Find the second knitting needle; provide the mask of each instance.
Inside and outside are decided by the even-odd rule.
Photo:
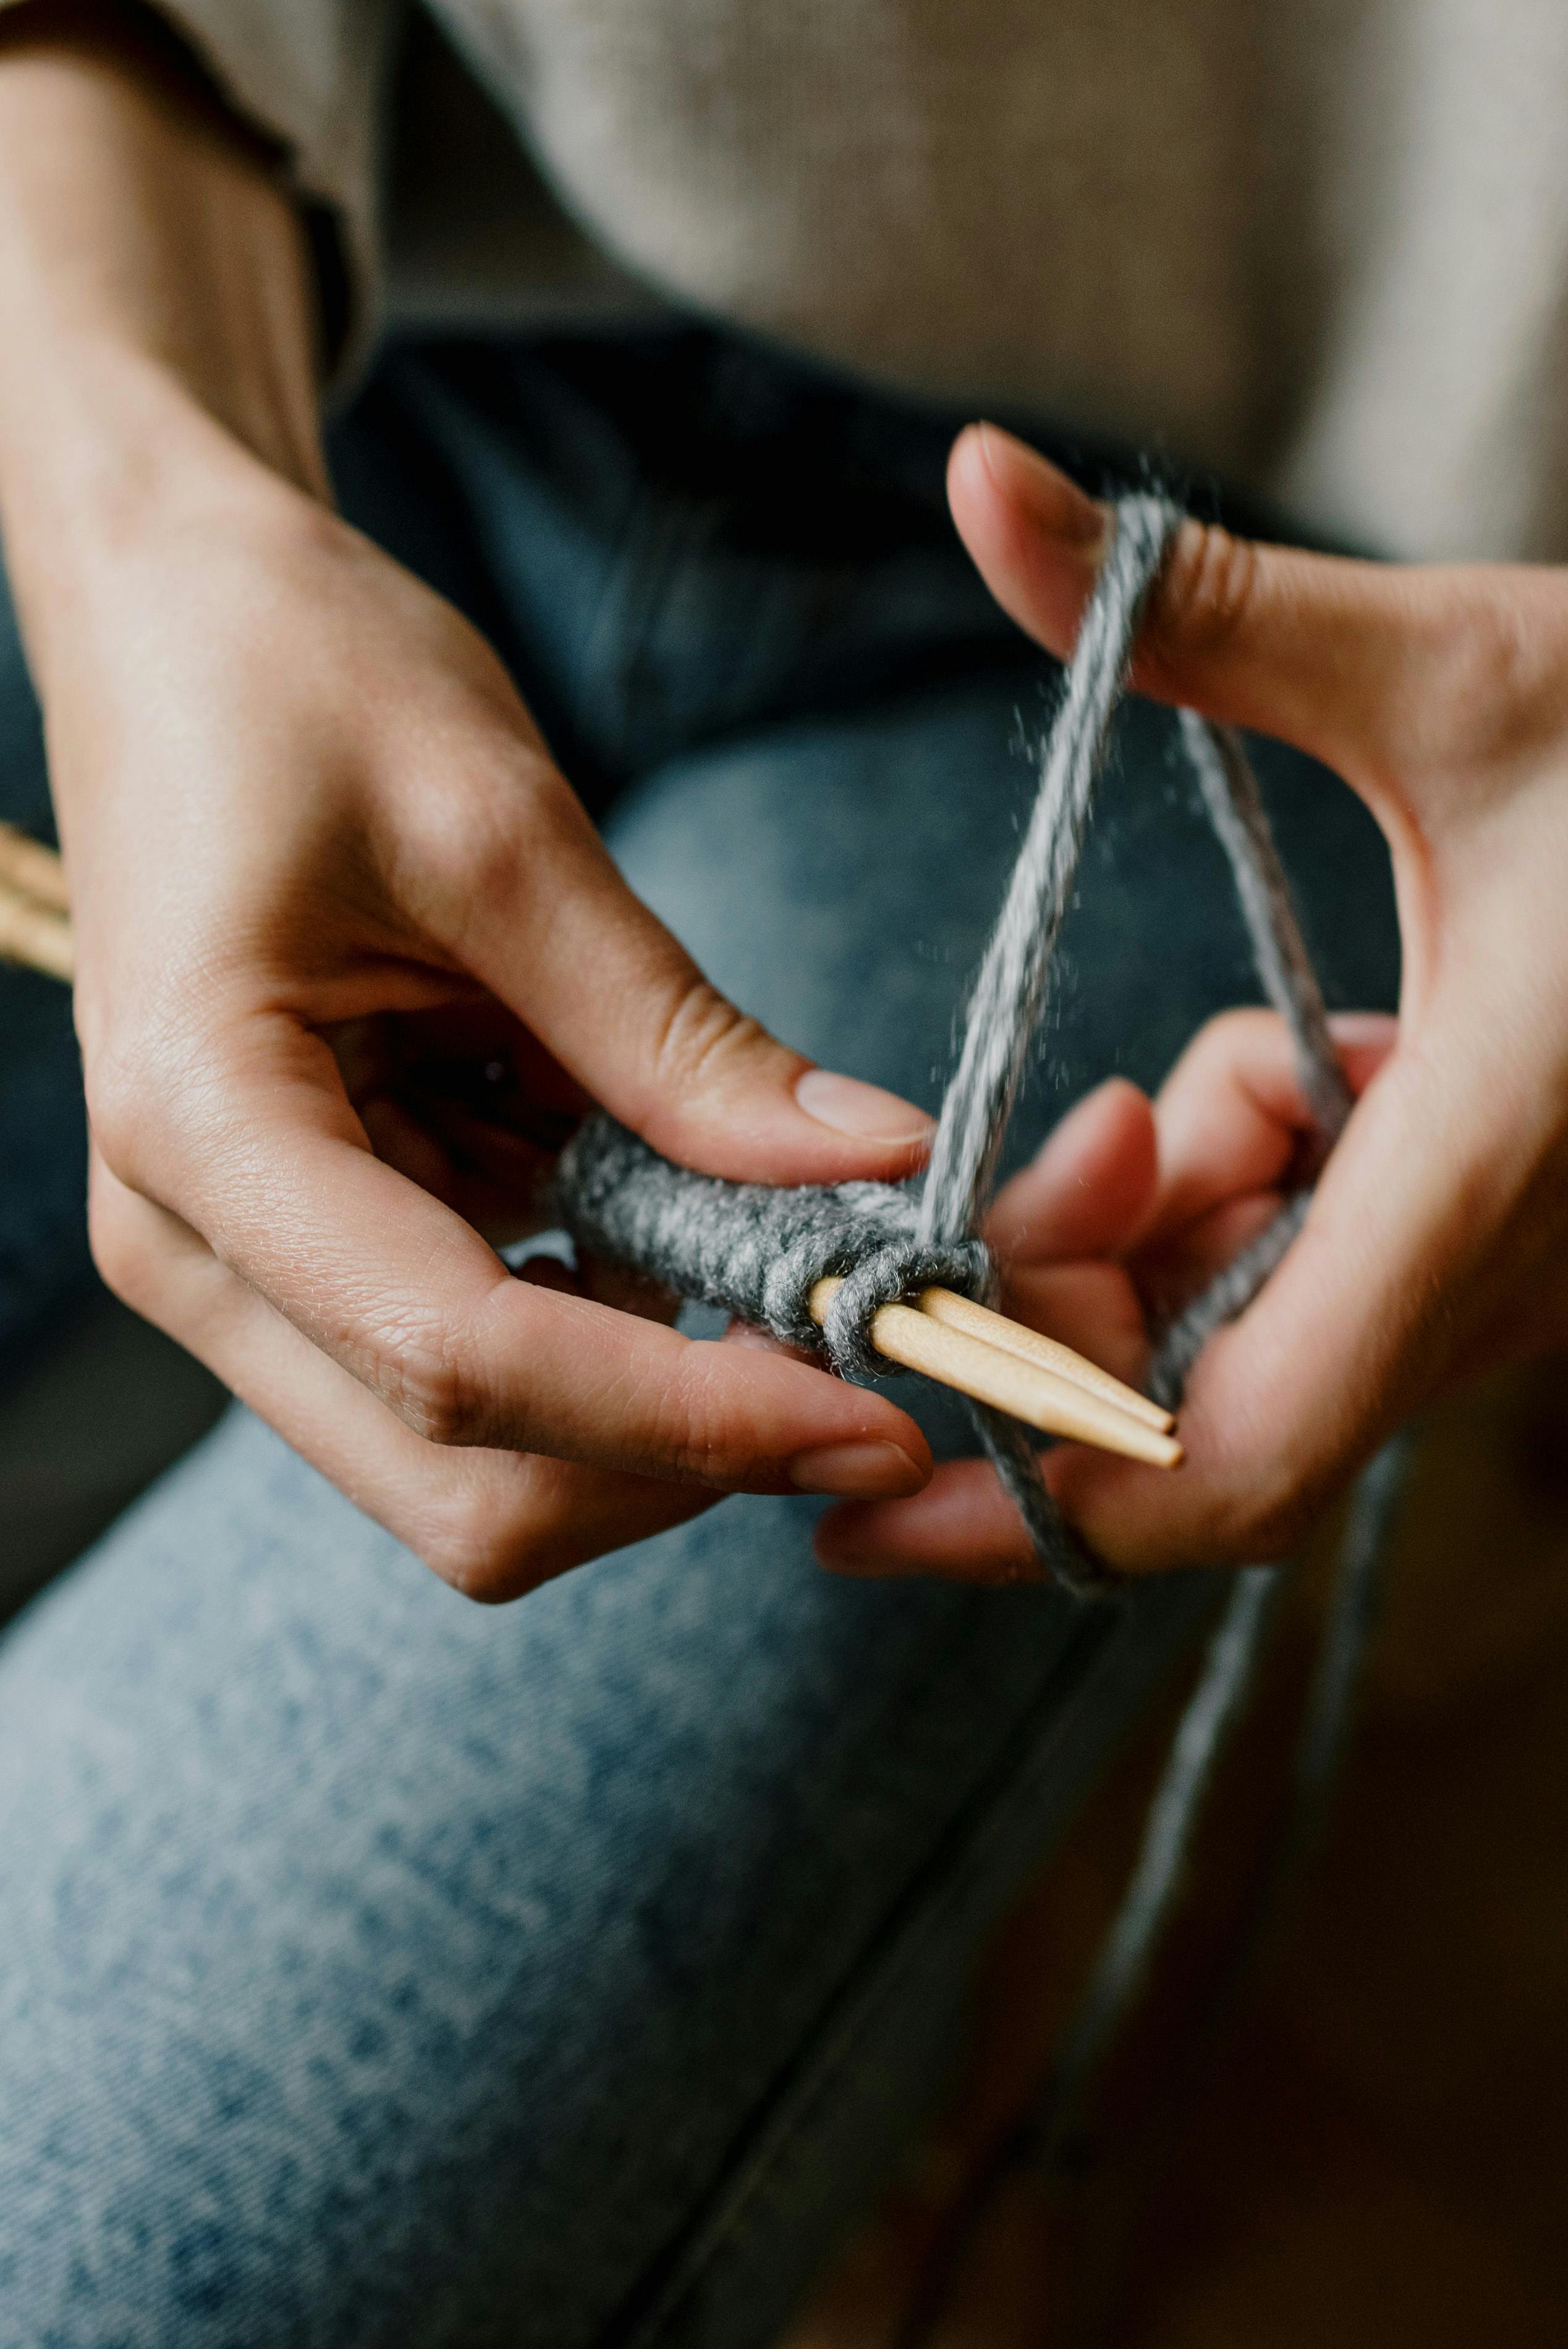
[[[57,914],[68,914],[69,905],[63,864],[57,854],[10,824],[0,823],[0,879],[20,893]]]
[[[1036,1362],[949,1326],[913,1307],[894,1303],[880,1308],[870,1324],[871,1343],[885,1359],[915,1371],[1047,1433],[1094,1445],[1164,1469],[1179,1466],[1184,1455],[1179,1441]],[[830,1275],[814,1284],[809,1302],[811,1318],[820,1326],[841,1281]]]
[[[915,1301],[921,1310],[953,1328],[1035,1363],[1109,1402],[1161,1433],[1169,1433],[1176,1424],[1172,1413],[1081,1356],[1062,1342],[999,1314],[954,1291],[934,1287],[923,1291]]]
[[[37,970],[68,984],[73,975],[73,941],[69,924],[63,915],[0,881],[0,957]]]

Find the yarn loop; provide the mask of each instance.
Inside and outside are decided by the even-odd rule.
[[[731,1184],[676,1167],[617,1122],[601,1114],[585,1123],[562,1156],[556,1186],[575,1240],[593,1255],[644,1269],[676,1293],[723,1308],[798,1346],[825,1349],[841,1372],[861,1378],[886,1374],[892,1367],[869,1346],[869,1323],[882,1305],[939,1284],[986,1303],[995,1285],[989,1253],[977,1237],[939,1245],[919,1236],[917,1197],[911,1188],[861,1181],[827,1187]],[[808,1300],[817,1281],[832,1273],[843,1278],[820,1330],[810,1316]]]

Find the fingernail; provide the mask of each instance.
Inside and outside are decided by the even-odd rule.
[[[930,1117],[892,1092],[831,1071],[815,1068],[806,1071],[795,1084],[795,1097],[799,1106],[815,1120],[838,1132],[865,1139],[908,1143],[927,1138],[934,1129]]]
[[[998,427],[983,421],[977,427],[982,450],[995,483],[1004,494],[1026,499],[1036,517],[1057,540],[1099,548],[1107,539],[1110,525],[1109,512],[1020,440]]]
[[[819,1447],[799,1454],[788,1464],[787,1474],[791,1483],[801,1491],[852,1499],[896,1498],[910,1495],[922,1488],[924,1479],[922,1469],[903,1448],[888,1441],[862,1441]]]

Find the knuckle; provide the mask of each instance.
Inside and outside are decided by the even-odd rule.
[[[200,1057],[188,1040],[160,1021],[109,1028],[83,1056],[87,1109],[95,1144],[109,1172],[129,1187],[153,1196],[160,1174],[166,1175],[178,1138],[198,1110],[204,1090],[200,1071]]]
[[[418,792],[399,807],[399,824],[387,852],[393,863],[393,893],[421,917],[464,937],[518,925],[540,890],[550,839],[568,825],[577,803],[562,776],[543,757],[509,740],[482,762],[466,787],[441,793]]]
[[[1246,1055],[1249,1049],[1284,1036],[1284,1024],[1279,1014],[1271,1009],[1254,1006],[1233,1007],[1214,1014],[1198,1030],[1187,1050],[1191,1057],[1231,1062]]]
[[[534,1580],[518,1544],[500,1538],[487,1512],[470,1505],[431,1526],[419,1542],[419,1552],[426,1565],[462,1596],[480,1605],[500,1605],[521,1594]]]
[[[141,1056],[134,1050],[96,1055],[85,1069],[87,1105],[94,1142],[108,1170],[120,1182],[137,1190],[143,1187],[141,1179],[150,1154],[150,1130],[159,1117],[159,1102],[151,1069],[144,1067]]]
[[[375,1386],[380,1396],[417,1434],[439,1448],[465,1448],[492,1442],[490,1402],[462,1340],[425,1314],[386,1315],[367,1334]]]
[[[1258,1006],[1240,1006],[1228,1009],[1214,1015],[1200,1033],[1214,1046],[1230,1050],[1237,1045],[1284,1036],[1284,1028],[1281,1015],[1273,1009]]]
[[[1260,1007],[1239,1007],[1212,1015],[1191,1037],[1162,1085],[1159,1098],[1163,1105],[1182,1098],[1192,1089],[1215,1090],[1244,1079],[1246,1072],[1274,1064],[1283,1055],[1288,1061],[1292,1046],[1279,1014]]]
[[[135,1310],[142,1310],[150,1300],[155,1287],[154,1262],[144,1228],[129,1200],[100,1181],[90,1185],[88,1203],[88,1240],[92,1260],[101,1279],[113,1295]]]
[[[1543,733],[1554,740],[1561,729],[1565,614],[1556,595],[1549,605],[1532,583],[1523,594],[1511,584],[1478,595],[1449,596],[1434,603],[1419,686],[1404,715],[1427,757],[1464,767],[1508,767],[1538,748]]]
[[[1256,598],[1259,572],[1257,547],[1215,524],[1189,523],[1179,533],[1150,616],[1146,651],[1159,664],[1222,652],[1241,628]]]
[[[655,1089],[667,1095],[690,1096],[721,1081],[732,1064],[770,1040],[759,1021],[744,1013],[698,973],[693,972],[681,985],[659,1023],[655,1036],[652,1077]]]
[[[1191,1058],[1208,1072],[1241,1071],[1264,1064],[1291,1050],[1290,1039],[1281,1014],[1263,1007],[1239,1007],[1216,1014],[1197,1034],[1191,1048]]]
[[[659,1472],[717,1485],[729,1485],[745,1475],[748,1459],[756,1449],[748,1424],[737,1423],[735,1394],[719,1384],[719,1365],[706,1358],[720,1351],[714,1348],[691,1348],[664,1388],[655,1433],[655,1464]]]
[[[429,1516],[415,1547],[427,1566],[460,1595],[481,1606],[506,1605],[576,1562],[581,1551],[562,1540],[559,1529],[541,1521],[533,1502],[533,1477],[527,1477],[522,1499],[507,1502],[482,1478],[459,1494],[450,1495]]]
[[[481,1443],[475,1410],[459,1375],[449,1366],[422,1356],[396,1351],[391,1357],[383,1386],[398,1414],[426,1441],[440,1448],[464,1448]]]

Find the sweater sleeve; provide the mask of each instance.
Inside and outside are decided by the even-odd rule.
[[[369,341],[379,300],[378,191],[381,140],[395,32],[400,17],[397,0],[154,0],[155,8],[187,45],[233,110],[279,144],[286,183],[303,207],[327,229],[341,272],[346,315],[331,357],[335,378],[349,373]]]

